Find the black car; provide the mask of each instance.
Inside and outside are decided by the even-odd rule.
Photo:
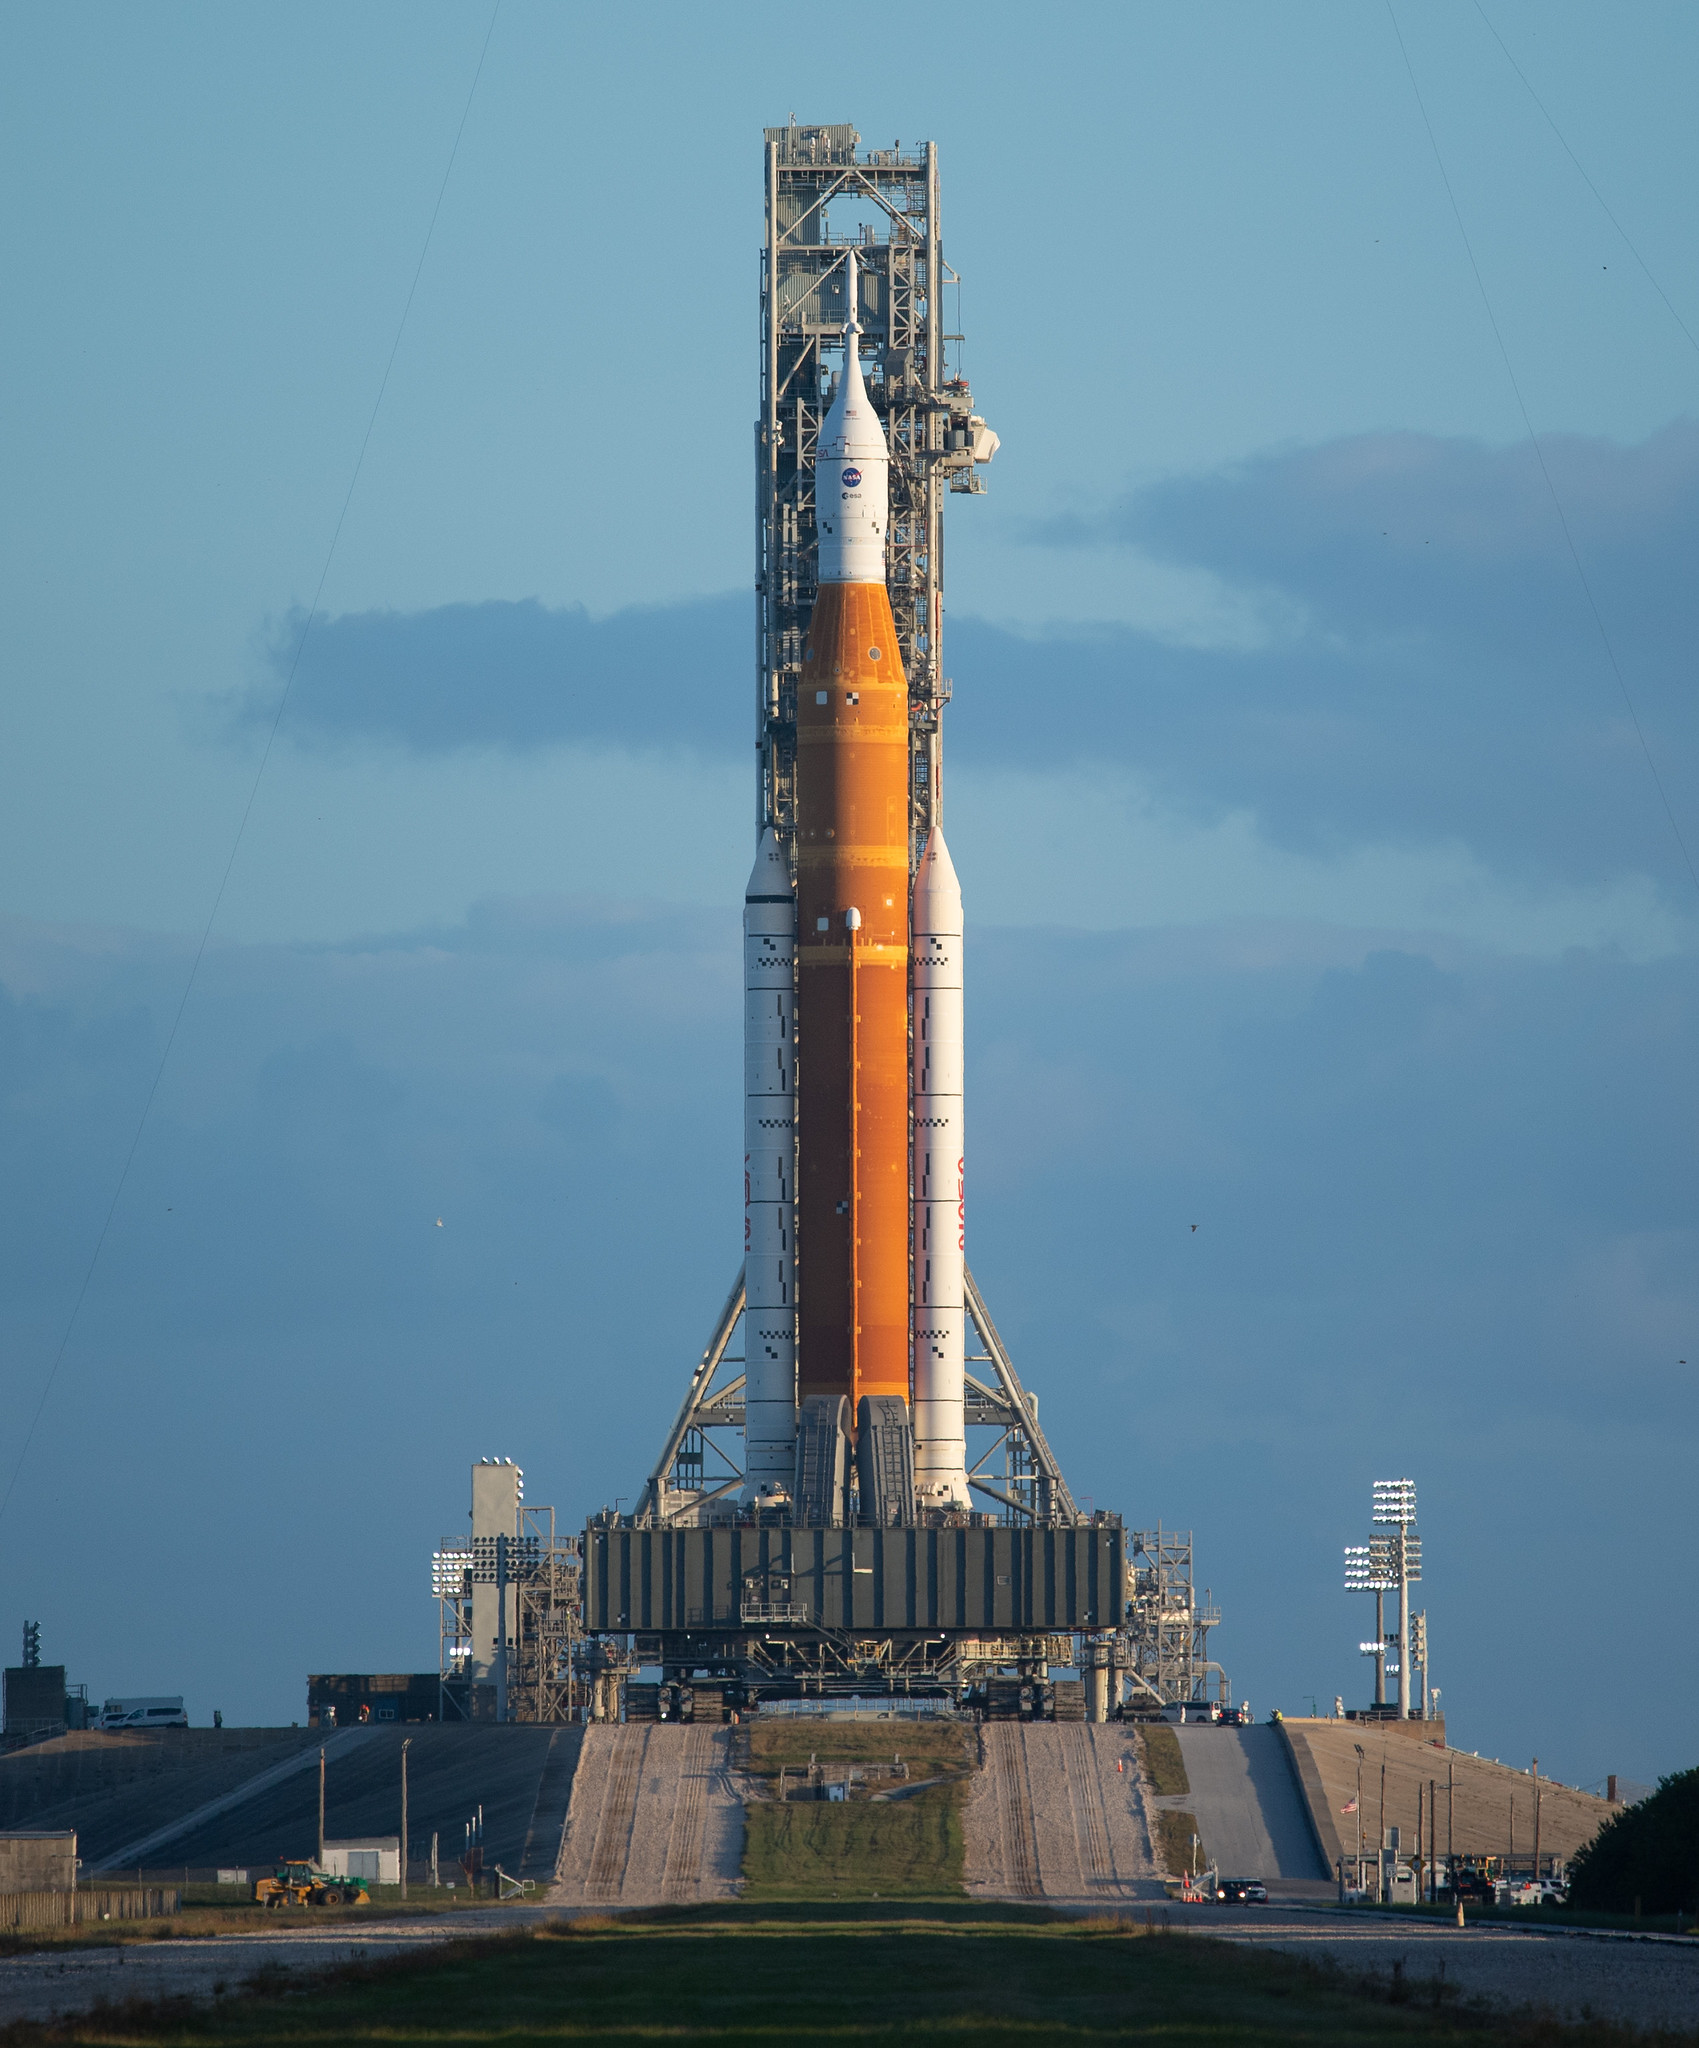
[[[1217,1903],[1267,1903],[1268,1895],[1265,1883],[1256,1879],[1233,1878],[1218,1880]]]

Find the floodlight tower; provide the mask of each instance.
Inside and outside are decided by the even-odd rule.
[[[1399,1597],[1398,1624],[1398,1709],[1400,1719],[1409,1718],[1411,1705],[1410,1585],[1421,1578],[1421,1539],[1413,1532],[1416,1519],[1416,1489],[1413,1480],[1402,1479],[1374,1482],[1372,1521],[1394,1531],[1389,1539],[1390,1562]]]
[[[1359,1643],[1361,1653],[1374,1659],[1374,1705],[1378,1708],[1385,1704],[1385,1687],[1387,1640],[1384,1622],[1384,1595],[1398,1583],[1390,1574],[1391,1540],[1381,1537],[1361,1546],[1344,1546],[1345,1589],[1349,1591],[1372,1591],[1375,1598],[1375,1636],[1372,1641]]]

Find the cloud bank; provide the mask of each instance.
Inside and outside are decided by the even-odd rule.
[[[978,619],[952,620],[946,647],[957,690],[949,719],[950,758],[959,769],[1119,764],[1161,804],[1194,819],[1248,812],[1272,844],[1321,856],[1369,845],[1461,844],[1493,868],[1530,879],[1595,884],[1642,872],[1690,894],[1681,859],[1533,451],[1401,434],[1358,437],[1139,490],[1096,519],[1054,521],[1041,536],[1052,547],[1130,548],[1279,600],[1269,610],[1290,623],[1252,649],[1181,648],[1130,628],[1023,636]],[[320,622],[309,635],[288,706],[286,731],[308,746],[374,741],[431,753],[460,747],[666,749],[731,760],[748,756],[753,600],[739,595],[594,619],[529,603],[457,605],[417,614],[365,613]],[[1576,546],[1679,821],[1699,845],[1699,721],[1690,654],[1699,637],[1699,428],[1679,423],[1637,447],[1560,437],[1544,445]],[[299,617],[281,624],[241,716],[268,722],[301,635]]]

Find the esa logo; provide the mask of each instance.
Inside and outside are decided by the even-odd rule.
[[[852,489],[860,485],[862,478],[860,470],[854,467],[849,467],[844,469],[841,475],[841,482],[844,487]]]

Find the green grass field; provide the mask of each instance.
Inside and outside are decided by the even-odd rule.
[[[960,1898],[962,1891],[963,1846],[960,1803],[978,1758],[975,1731],[952,1723],[773,1718],[748,1727],[739,1746],[742,1768],[776,1792],[781,1768],[796,1772],[811,1761],[889,1765],[900,1756],[917,1790],[903,1791],[903,1781],[878,1781],[877,1792],[902,1791],[897,1798],[854,1796],[845,1802],[755,1800],[747,1806],[743,1870],[746,1899],[764,1901],[833,1901]]]
[[[0,2041],[103,2044],[103,2048],[306,2048],[306,2044],[450,2044],[667,2043],[954,2043],[981,2048],[1133,2041],[1145,2048],[1273,2048],[1273,2044],[1374,2048],[1401,2041],[1487,2048],[1489,2043],[1612,2044],[1628,2038],[1608,2028],[1565,2029],[1468,2014],[1437,1998],[1438,1986],[1359,1985],[1288,1959],[1148,1929],[1142,1919],[1063,1920],[1039,1909],[963,1905],[927,1908],[705,1908],[578,1923],[343,1973],[305,1989],[246,1992],[199,2011],[136,2008],[54,2028],[11,2028]]]
[[[934,1785],[900,1800],[855,1802],[753,1802],[747,1807],[744,1858],[745,1897],[750,1900],[838,1900],[961,1897],[963,1852],[959,1786]]]

